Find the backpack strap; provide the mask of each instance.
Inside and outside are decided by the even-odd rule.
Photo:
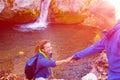
[[[39,53],[36,54],[37,59],[36,62],[36,66],[37,66],[38,59],[39,55]],[[38,73],[40,69],[34,73],[34,76]],[[36,67],[35,68],[36,71]]]
[[[110,30],[105,32],[105,34],[108,40],[120,29],[120,23],[117,23],[114,27],[114,28]]]

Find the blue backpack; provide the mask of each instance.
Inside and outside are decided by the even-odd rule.
[[[25,73],[26,78],[30,80],[31,79],[33,79],[36,73],[35,72],[38,58],[38,53],[36,54],[26,62],[25,67],[25,71],[24,69]]]

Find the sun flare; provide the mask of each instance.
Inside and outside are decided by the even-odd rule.
[[[112,3],[115,7],[116,14],[116,18],[117,20],[120,19],[120,0],[106,0]]]

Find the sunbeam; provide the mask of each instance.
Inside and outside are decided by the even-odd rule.
[[[115,7],[116,14],[116,18],[117,20],[120,19],[120,0],[106,0],[112,3]]]

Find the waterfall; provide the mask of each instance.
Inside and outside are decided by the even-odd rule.
[[[48,23],[47,24],[47,19],[48,11],[51,0],[43,0],[42,4],[41,5],[41,13],[39,17],[36,21],[32,23],[24,24],[20,25],[20,29],[22,29],[22,32],[24,28],[24,31],[29,30],[27,29],[32,30],[37,30],[42,29],[47,27]]]
[[[5,6],[5,4],[3,0],[1,0],[0,3],[0,14],[2,12]]]

